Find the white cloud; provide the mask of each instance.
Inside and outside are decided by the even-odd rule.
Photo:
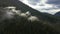
[[[32,4],[30,4],[29,4],[28,0],[22,0],[22,2],[26,4],[35,9],[41,12],[46,12],[47,13],[54,14],[59,11],[60,11],[60,9],[54,5],[53,4],[49,4],[45,3],[48,1],[46,0],[41,0],[38,2],[36,3],[38,4],[32,5],[33,4],[33,2],[31,2],[32,1],[34,0],[31,0],[30,2],[31,3],[32,3]],[[57,10],[57,8],[58,8],[58,9]]]
[[[35,21],[39,21],[38,17],[34,16],[31,16],[27,19],[32,22]]]

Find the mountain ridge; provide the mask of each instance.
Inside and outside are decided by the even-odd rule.
[[[59,17],[60,15],[60,11],[56,13],[56,14],[54,15]]]

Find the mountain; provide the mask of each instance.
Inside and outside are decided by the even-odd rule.
[[[55,16],[60,16],[60,11],[56,13]]]
[[[39,19],[43,18],[41,19],[46,20],[48,19],[50,22],[51,19],[50,18],[54,19],[52,21],[56,19],[56,17],[55,19],[52,15],[48,14],[41,13],[41,12],[34,9],[33,9],[25,4],[18,0],[0,0],[0,8],[2,6],[3,7],[10,6],[14,6],[18,8],[16,9],[23,11],[21,12],[25,12],[29,11],[31,14],[31,15],[39,17]],[[51,18],[51,16],[52,16],[52,17]]]
[[[15,6],[17,10],[21,10],[22,12],[26,12],[29,11],[31,13],[32,16],[37,16],[39,18],[40,22],[37,22],[36,23],[35,22],[33,23],[35,25],[29,24],[30,25],[34,26],[36,28],[39,26],[40,27],[39,25],[44,25],[44,26],[41,26],[42,28],[40,28],[40,29],[45,29],[43,28],[45,26],[45,27],[47,27],[47,29],[46,29],[48,32],[51,32],[51,30],[50,31],[48,30],[47,29],[50,29],[50,27],[55,29],[53,29],[60,32],[60,18],[58,18],[55,16],[54,15],[48,14],[47,13],[41,13],[40,11],[38,11],[30,7],[18,0],[0,0],[0,7]],[[20,19],[19,20],[17,19],[17,21],[16,22],[18,22],[20,24],[19,22],[20,22]],[[29,28],[30,29],[31,26],[30,27],[26,26],[26,28]],[[27,29],[26,30],[24,29],[25,31],[22,31],[22,32],[25,32],[27,30],[28,31]],[[10,20],[12,21],[15,22],[16,19],[15,20]],[[22,28],[20,28],[20,30],[22,29],[23,30],[22,28],[25,28],[24,26]],[[23,20],[25,19],[23,19],[21,21],[25,23]],[[33,30],[36,30],[38,32],[39,30],[38,31],[36,29],[33,29]],[[40,24],[42,22],[43,24]],[[27,24],[30,23],[28,22]],[[13,25],[12,28],[14,25],[12,24]],[[15,24],[15,26],[17,25]],[[46,32],[45,30],[44,32]],[[7,21],[10,22],[10,21]],[[23,24],[23,23],[20,23]],[[31,30],[28,30],[31,31]],[[32,31],[35,32],[35,31]],[[55,32],[55,31],[52,31]],[[5,21],[5,22],[7,22]],[[42,32],[43,33],[43,31]],[[19,33],[21,33],[19,32]],[[38,26],[37,25],[38,25]],[[19,26],[18,27],[19,27]],[[21,26],[20,26],[21,27]],[[49,27],[48,27],[49,26]],[[9,28],[9,27],[8,27]],[[38,29],[39,29],[39,28]],[[14,30],[14,29],[13,29]],[[5,31],[4,31],[5,32]],[[7,31],[6,31],[7,32]],[[48,34],[48,33],[47,34]]]
[[[40,12],[34,9],[33,9],[30,7],[21,2],[22,1],[16,0],[0,0],[1,2],[0,1],[0,6],[4,7],[9,6],[14,6],[18,8],[16,9],[22,10],[20,11],[24,12],[31,11],[29,12],[33,15],[40,15]]]

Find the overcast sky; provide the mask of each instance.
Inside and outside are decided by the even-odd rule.
[[[60,11],[60,0],[19,0],[31,7],[41,12],[46,12],[47,13],[54,14],[59,11]]]

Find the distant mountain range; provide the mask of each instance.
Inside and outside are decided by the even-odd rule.
[[[60,15],[60,11],[56,13],[56,14],[54,15],[59,17]]]

